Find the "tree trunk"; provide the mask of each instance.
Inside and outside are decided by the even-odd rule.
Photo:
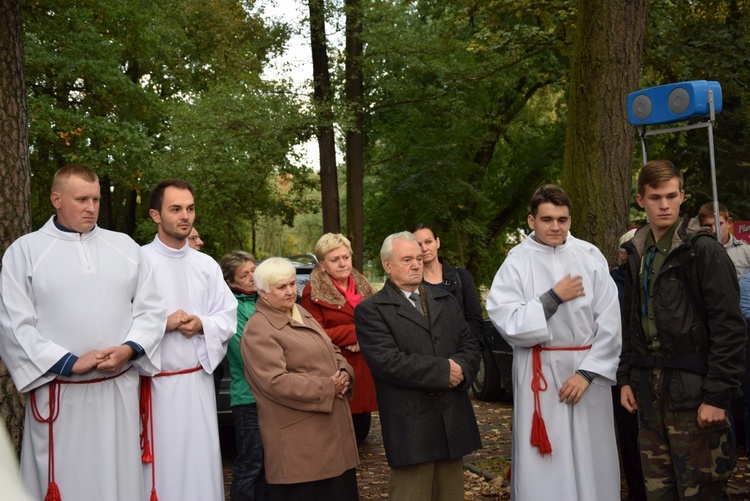
[[[19,0],[0,0],[0,191],[0,254],[4,252],[14,240],[30,231],[31,227],[30,198],[30,167],[25,93],[25,76],[21,18]],[[8,430],[14,444],[18,448],[23,428],[24,407],[4,364],[0,360],[0,418]]]
[[[138,192],[134,189],[128,189],[125,210],[125,231],[129,236],[134,237],[136,226],[136,211],[138,204]]]
[[[100,178],[101,195],[100,204],[100,211],[99,222],[105,229],[114,230],[114,219],[112,198],[111,183],[109,176],[107,175]]]
[[[627,94],[637,89],[647,25],[648,0],[583,0],[578,3],[578,10],[571,66],[571,75],[563,173],[563,185],[573,204],[571,234],[595,244],[613,265],[617,263],[618,237],[627,230],[632,179],[631,171],[635,133],[627,118],[626,100]]]
[[[325,19],[324,0],[309,0],[311,45],[313,68],[314,100],[318,111],[317,116],[317,135],[319,147],[323,227],[324,232],[340,233],[341,229],[339,210],[339,202],[333,121],[332,96],[330,74],[328,64],[326,35],[325,30]]]
[[[363,49],[362,34],[362,0],[345,0],[346,22],[346,100],[353,117],[353,122],[346,134],[346,152],[347,186],[346,202],[347,214],[347,232],[352,244],[353,258],[353,266],[361,272],[363,268],[363,232],[364,218],[363,195],[364,161],[364,123],[362,53]]]

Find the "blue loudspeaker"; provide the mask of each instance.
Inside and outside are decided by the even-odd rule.
[[[665,124],[709,116],[708,91],[713,91],[714,107],[714,112],[719,113],[722,108],[722,95],[720,82],[715,81],[697,80],[653,87],[629,94],[627,100],[629,122],[634,125],[650,125]]]

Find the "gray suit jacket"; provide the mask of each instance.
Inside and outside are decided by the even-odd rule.
[[[385,449],[389,466],[402,466],[443,459],[457,459],[481,447],[477,423],[467,391],[475,377],[479,366],[480,352],[479,341],[470,331],[462,310],[453,295],[434,287],[421,288],[426,300],[429,323],[392,283],[388,282],[377,294],[358,305],[355,311],[355,322],[361,351],[374,376]],[[466,380],[458,388],[449,389],[450,369],[448,357],[460,364]]]

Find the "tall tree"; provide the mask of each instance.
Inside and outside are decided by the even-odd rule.
[[[0,255],[4,252],[15,239],[30,231],[31,225],[29,193],[30,189],[30,168],[26,108],[24,56],[19,0],[0,0],[0,191]],[[7,429],[14,444],[18,447],[23,427],[23,404],[4,365],[0,359],[0,418]]]
[[[325,25],[325,0],[308,0],[313,72],[314,100],[317,111],[316,133],[319,147],[321,190],[322,197],[323,231],[327,232],[340,233],[341,229],[340,216],[334,130],[333,93],[331,83]]]
[[[611,264],[617,263],[617,245],[619,236],[627,229],[632,180],[631,171],[633,153],[634,131],[627,118],[626,100],[627,94],[637,89],[647,25],[648,0],[583,0],[578,2],[575,38],[571,63],[568,114],[563,173],[563,184],[573,203],[572,234],[596,244]]]
[[[422,222],[433,227],[441,239],[441,254],[453,263],[469,268],[479,283],[490,281],[509,246],[505,237],[523,225],[531,190],[542,181],[558,181],[562,159],[560,151],[565,115],[562,99],[568,63],[566,59],[567,36],[573,9],[570,1],[530,2],[477,2],[473,0],[400,2],[395,0],[379,2],[377,8],[367,9],[365,23],[365,87],[367,176],[365,183],[367,254],[375,256],[380,242],[386,234]]]
[[[141,242],[153,237],[153,228],[143,204],[149,187],[168,174],[192,179],[200,192],[200,232],[208,237],[205,249],[215,256],[249,243],[252,223],[257,217],[282,215],[283,222],[290,225],[295,212],[307,209],[298,199],[299,190],[310,186],[305,169],[291,166],[288,158],[291,148],[311,135],[312,122],[299,98],[277,83],[262,77],[265,64],[282,51],[290,29],[281,23],[264,20],[249,0],[160,0],[156,2],[37,0],[21,5],[25,28],[32,173],[32,207],[45,207],[44,211],[34,211],[33,227],[43,223],[52,172],[65,163],[76,161],[96,169],[105,188],[100,224],[131,234]],[[293,175],[292,189],[283,194],[276,191],[276,176]]]
[[[345,63],[346,93],[346,103],[351,121],[346,130],[346,187],[347,231],[352,243],[354,266],[361,271],[363,266],[364,196],[364,113],[362,56],[363,47],[362,32],[363,9],[361,0],[345,0],[346,28],[346,58]]]

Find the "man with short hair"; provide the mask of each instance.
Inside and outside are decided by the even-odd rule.
[[[736,269],[738,279],[750,270],[750,246],[745,242],[734,237],[730,230],[733,225],[733,221],[729,214],[727,207],[723,204],[719,203],[719,214],[720,234],[721,242],[726,250]],[[716,234],[713,202],[709,202],[701,206],[698,216],[701,226],[711,228],[711,231]]]
[[[147,410],[152,410],[151,421],[144,431],[144,441],[153,451],[153,464],[145,467],[153,479],[146,492],[156,493],[163,500],[199,501],[224,499],[223,478],[214,388],[212,374],[224,358],[229,340],[235,332],[237,319],[237,302],[223,278],[220,267],[212,258],[189,248],[187,241],[195,216],[194,192],[192,186],[184,180],[168,179],[158,184],[152,191],[149,212],[158,229],[154,241],[144,247],[144,252],[153,264],[157,287],[164,296],[169,314],[162,346],[162,372],[144,382],[144,400]],[[145,456],[149,459],[148,450],[144,450]]]
[[[512,249],[496,275],[487,299],[487,311],[492,322],[513,349],[513,389],[514,399],[511,498],[521,500],[566,499],[582,501],[599,501],[620,499],[620,475],[615,437],[610,387],[614,384],[620,350],[621,324],[617,288],[609,273],[608,263],[596,246],[570,236],[571,202],[562,189],[554,185],[544,185],[533,194],[528,222],[532,232],[522,243]]]
[[[738,391],[744,369],[745,325],[740,309],[737,277],[733,264],[720,243],[694,219],[678,216],[684,196],[682,174],[670,161],[654,160],[645,164],[639,174],[636,201],[646,212],[649,223],[637,231],[633,239],[622,245],[629,256],[623,312],[623,346],[618,375],[622,405],[632,413],[638,412],[641,459],[648,499],[729,499],[725,488],[734,466],[733,444],[730,438],[727,407]]]
[[[422,262],[419,242],[410,232],[400,232],[386,238],[381,249],[381,260],[388,278],[382,290],[358,305],[355,311],[355,324],[362,353],[372,372],[375,384],[386,457],[390,467],[389,486],[389,499],[393,501],[464,500],[463,457],[482,446],[474,413],[467,391],[476,376],[480,355],[479,342],[469,329],[460,306],[453,295],[440,289],[422,286]]]
[[[201,238],[197,229],[193,226],[188,237],[188,245],[193,249],[197,251],[201,251],[201,249],[204,243]]]
[[[129,501],[142,498],[143,478],[139,447],[138,374],[134,362],[145,372],[156,373],[161,367],[159,345],[167,316],[164,301],[155,286],[152,266],[139,247],[129,236],[97,227],[101,190],[96,173],[76,163],[61,168],[55,175],[50,198],[56,212],[41,229],[17,239],[4,253],[0,275],[0,354],[20,392],[28,393],[21,460],[22,479],[33,499],[61,497],[66,500],[104,500]]]

